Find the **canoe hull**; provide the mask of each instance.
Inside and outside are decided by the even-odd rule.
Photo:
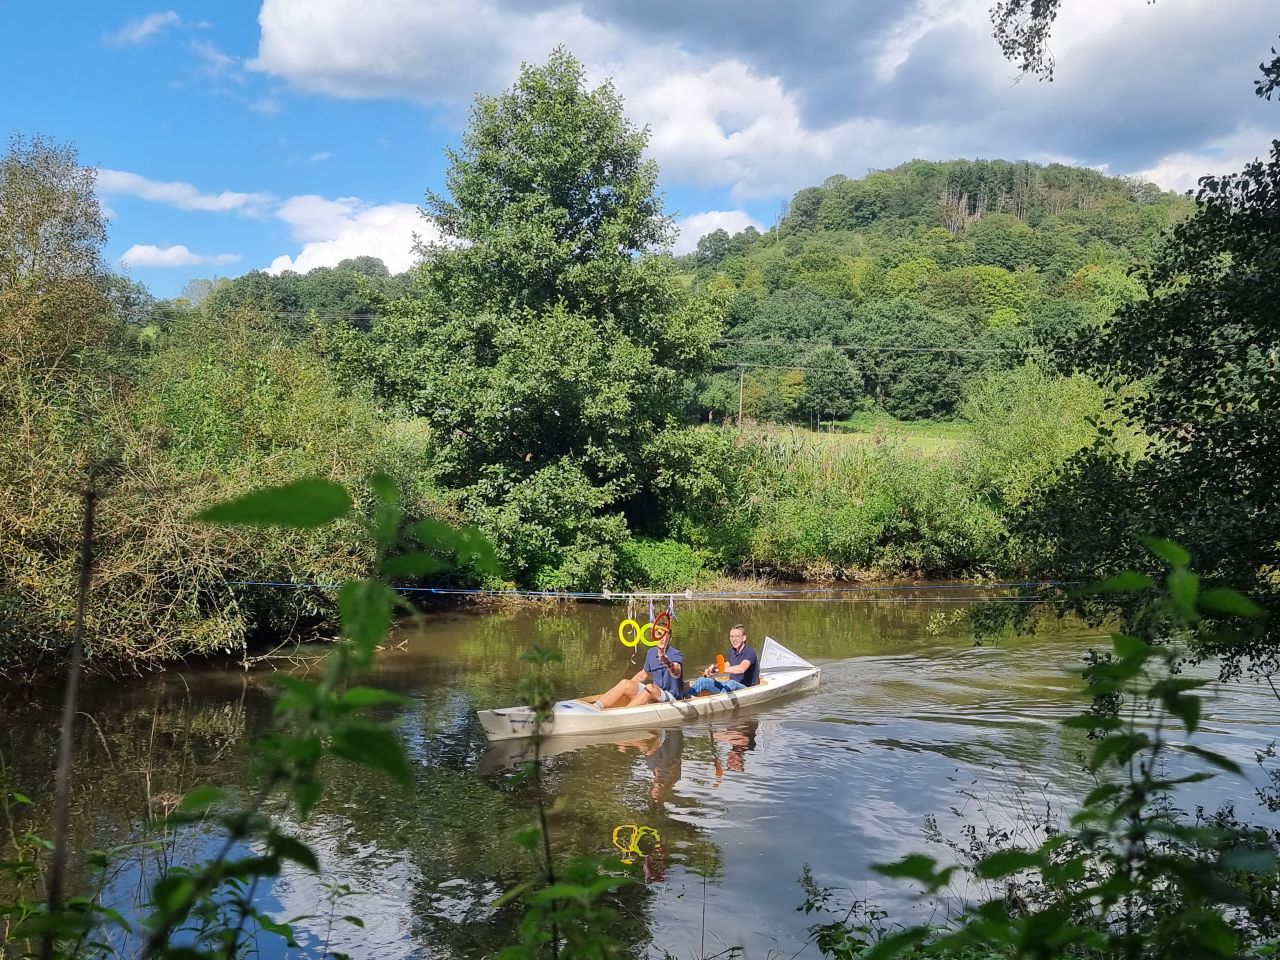
[[[549,719],[538,729],[537,719],[530,708],[524,706],[477,712],[490,741],[533,737],[590,735],[676,724],[692,720],[736,714],[742,710],[786,696],[814,689],[820,684],[820,668],[806,664],[801,666],[761,670],[761,684],[738,691],[691,698],[674,703],[661,703],[599,711],[582,700],[567,700],[556,703]]]

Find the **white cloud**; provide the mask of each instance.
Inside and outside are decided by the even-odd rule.
[[[1208,175],[1219,175],[1239,172],[1245,164],[1267,153],[1273,134],[1259,129],[1245,129],[1229,136],[1210,140],[1200,150],[1176,152],[1163,157],[1154,165],[1136,173],[1165,189],[1183,192],[1197,188],[1199,178]]]
[[[202,255],[191,252],[185,245],[179,244],[166,247],[136,244],[128,249],[120,258],[120,262],[127,267],[150,267],[167,268],[206,265],[214,265],[221,266],[236,262],[242,258],[235,254]]]
[[[332,156],[331,152],[325,151],[320,151],[310,155],[308,159],[312,162],[321,162],[328,159]]]
[[[725,229],[730,235],[735,234],[751,226],[762,229],[762,225],[743,211],[734,210],[730,211],[707,211],[690,215],[677,221],[678,238],[673,246],[673,252],[679,256],[693,251],[702,237],[719,229]]]
[[[277,97],[270,95],[266,95],[258,98],[249,104],[250,109],[266,116],[278,116],[282,111],[282,105]]]
[[[252,193],[225,191],[216,194],[204,193],[190,183],[175,181],[155,181],[131,172],[100,168],[98,172],[98,192],[103,195],[128,195],[155,202],[170,204],[180,209],[219,212],[233,211],[249,216],[261,216],[274,199],[270,194],[258,192]]]
[[[289,225],[294,239],[302,243],[302,248],[295,256],[281,255],[272,261],[266,272],[276,274],[288,270],[304,273],[317,267],[335,266],[342,260],[364,255],[379,257],[393,274],[404,271],[417,262],[413,250],[415,234],[427,241],[440,240],[438,232],[413,204],[369,205],[352,196],[331,200],[315,195],[289,197],[276,211],[276,216]]]
[[[249,67],[281,78],[296,89],[346,98],[395,98],[454,109],[479,93],[508,87],[521,61],[539,62],[561,42],[586,63],[592,78],[614,77],[632,118],[652,128],[651,148],[666,181],[731,188],[734,199],[783,195],[839,171],[854,176],[915,157],[997,156],[1037,160],[1052,156],[1120,170],[1139,167],[1229,133],[1254,109],[1250,80],[1260,24],[1270,25],[1270,0],[1240,0],[1230,19],[1215,16],[1217,0],[1164,0],[1156,6],[1107,0],[1081,0],[1064,6],[1052,43],[1060,65],[1054,84],[1016,79],[990,35],[989,0],[915,0],[889,15],[870,1],[814,0],[802,17],[784,9],[748,6],[730,16],[716,5],[620,5],[603,0],[428,0],[410,5],[396,0],[262,0],[258,54]]]
[[[171,10],[149,14],[144,17],[130,21],[118,31],[103,38],[108,45],[121,47],[139,44],[158,35],[171,27],[175,27],[181,23],[181,19],[176,12]]]
[[[218,77],[234,68],[237,62],[235,58],[225,53],[212,43],[207,41],[193,41],[190,46],[202,62],[203,71],[212,77]]]

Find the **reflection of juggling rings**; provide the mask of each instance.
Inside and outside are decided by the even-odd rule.
[[[622,824],[614,828],[612,835],[612,845],[622,852],[621,863],[629,864],[634,862],[634,855],[643,857],[650,853],[661,843],[660,836],[654,828],[632,824]],[[653,842],[649,852],[643,851],[640,847],[640,843],[646,837],[651,837]],[[630,839],[624,844],[619,837],[626,831],[630,831]]]

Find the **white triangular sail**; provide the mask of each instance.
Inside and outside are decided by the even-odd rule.
[[[793,668],[812,668],[813,665],[770,636],[766,636],[760,657],[759,665],[761,670]]]

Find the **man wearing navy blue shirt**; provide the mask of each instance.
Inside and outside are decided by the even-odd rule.
[[[617,706],[626,701],[626,706],[635,706],[659,702],[676,702],[684,696],[682,653],[671,645],[671,635],[669,627],[655,646],[649,649],[643,669],[632,677],[621,681],[595,701],[593,705],[596,709],[602,710]]]
[[[729,678],[722,680],[713,677],[714,665],[708,667],[702,672],[702,676],[692,682],[688,688],[690,697],[701,693],[720,693],[744,689],[758,683],[759,668],[757,653],[746,641],[745,627],[741,624],[736,624],[729,629],[729,652],[726,669]]]

